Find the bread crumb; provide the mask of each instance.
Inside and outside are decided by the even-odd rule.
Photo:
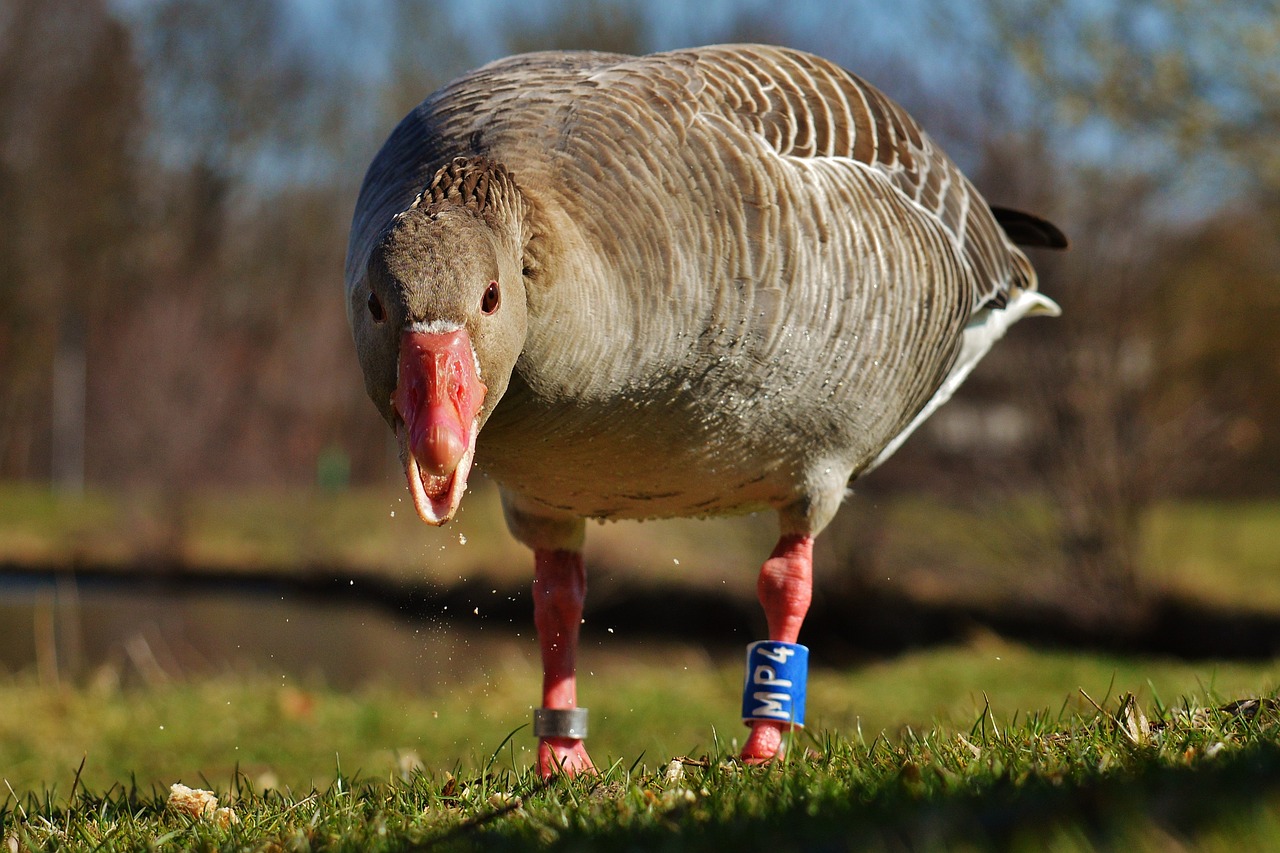
[[[210,791],[199,789],[193,789],[179,783],[174,783],[171,787],[167,805],[169,809],[196,818],[209,818],[221,829],[240,822],[232,809],[227,807],[219,808],[217,797]]]
[[[212,814],[218,807],[217,797],[210,791],[190,788],[180,783],[173,783],[167,803],[168,808],[193,817],[202,817]]]

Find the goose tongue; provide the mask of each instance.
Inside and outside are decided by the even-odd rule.
[[[429,524],[442,525],[452,517],[461,501],[472,462],[478,428],[477,417],[487,390],[479,379],[473,347],[465,328],[443,333],[404,331],[400,342],[398,382],[391,400],[400,419],[396,430],[410,490],[419,516]]]

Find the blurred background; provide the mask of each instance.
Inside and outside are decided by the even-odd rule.
[[[857,491],[822,541],[812,635],[842,639],[849,656],[947,639],[979,624],[1016,635],[1141,648],[1226,642],[1223,624],[1255,626],[1236,646],[1274,654],[1280,503],[1280,19],[1271,0],[966,0],[957,3],[728,0],[473,0],[463,3],[356,0],[1,0],[0,5],[0,623],[0,663],[56,681],[112,660],[154,677],[239,662],[320,672],[338,683],[422,663],[421,629],[456,638],[457,620],[527,644],[529,558],[503,530],[492,488],[478,482],[457,527],[428,531],[407,504],[390,434],[365,396],[345,320],[341,280],[347,230],[362,172],[397,119],[443,82],[479,64],[521,50],[579,48],[641,53],[711,42],[764,41],[815,51],[868,78],[916,116],[993,203],[1036,211],[1070,235],[1072,250],[1032,258],[1064,317],[1021,323],[952,401]],[[591,527],[592,600],[588,631],[622,630],[741,644],[756,624],[753,577],[775,534],[765,517],[731,521]],[[720,604],[724,623],[706,627],[705,607]]]

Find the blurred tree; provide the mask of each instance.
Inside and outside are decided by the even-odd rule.
[[[334,435],[334,411],[344,411],[360,384],[338,368],[347,359],[342,303],[335,296],[355,178],[340,168],[350,157],[354,120],[344,112],[345,88],[328,85],[338,71],[300,35],[296,10],[277,0],[232,4],[198,1],[147,3],[132,16],[148,81],[151,130],[145,191],[147,276],[104,361],[105,383],[121,402],[97,434],[100,480],[163,487],[178,507],[180,493],[212,485],[312,481],[316,454]],[[131,381],[139,364],[147,364],[147,383]]]
[[[1140,604],[1141,525],[1151,505],[1180,485],[1179,478],[1200,476],[1204,469],[1189,463],[1196,448],[1190,430],[1202,433],[1213,426],[1189,408],[1175,413],[1181,428],[1171,434],[1157,414],[1157,366],[1152,358],[1158,295],[1165,282],[1158,267],[1173,238],[1158,226],[1162,196],[1151,182],[1135,175],[1127,179],[1078,168],[1070,174],[1075,187],[1057,206],[1078,236],[1073,252],[1043,265],[1042,286],[1063,304],[1064,316],[1041,330],[1023,351],[1022,393],[1035,402],[1044,441],[1037,470],[1058,514],[1057,544],[1066,563],[1062,589],[1084,616],[1107,618],[1132,614]]]
[[[55,480],[73,489],[83,484],[86,422],[94,414],[86,397],[87,366],[92,348],[111,333],[110,322],[123,308],[120,298],[132,279],[129,251],[137,218],[134,189],[141,82],[127,30],[109,16],[103,2],[15,0],[0,25],[0,187],[12,225],[0,245],[5,264],[0,277],[0,349],[8,356],[0,387],[0,476],[31,476],[51,470]],[[47,45],[66,38],[78,46],[76,51],[50,51]],[[40,458],[42,450],[53,455],[49,463]]]
[[[159,0],[142,6],[134,23],[149,81],[156,157],[160,162],[183,169],[196,165],[224,180],[290,177],[324,142],[313,133],[331,95],[317,84],[317,58],[304,42],[292,38],[291,11],[279,0],[246,0],[232,4],[210,0]]]
[[[971,39],[975,79],[998,82],[977,99],[985,121],[967,124],[983,154],[976,181],[994,202],[1031,208],[1059,222],[1074,240],[1073,251],[1061,259],[1038,258],[1044,289],[1062,303],[1065,317],[1031,331],[1018,328],[959,398],[991,391],[983,382],[1003,376],[1034,383],[1039,412],[1048,419],[1039,472],[1059,514],[1059,549],[1066,564],[1064,581],[1083,610],[1108,617],[1140,607],[1140,521],[1153,501],[1187,490],[1217,489],[1226,470],[1241,472],[1274,455],[1255,427],[1274,395],[1260,392],[1277,370],[1257,361],[1271,339],[1280,274],[1270,237],[1247,246],[1220,217],[1243,198],[1248,210],[1276,210],[1277,148],[1270,142],[1280,135],[1280,18],[1269,3],[1155,0],[1121,4],[987,1],[984,17],[963,19],[956,8],[939,13],[950,31]],[[1243,253],[1208,275],[1206,263],[1234,251]],[[1269,217],[1259,214],[1247,232],[1259,237]],[[995,125],[1012,133],[998,136],[985,129]]]
[[[1280,420],[1280,281],[1280,211],[1269,191],[1256,198],[1242,198],[1206,222],[1184,231],[1164,255],[1161,266],[1167,286],[1154,310],[1153,360],[1162,370],[1156,411],[1162,424],[1179,424],[1178,413],[1189,410],[1211,415],[1218,427],[1206,437],[1184,429],[1186,435],[1202,439],[1186,455],[1200,464],[1191,466],[1200,476],[1190,484],[1196,492],[1221,497],[1275,496],[1280,477],[1280,435],[1266,426]]]
[[[646,8],[651,5],[639,0],[565,0],[554,7],[511,4],[512,15],[504,24],[508,53],[516,53],[552,49],[591,50],[627,54],[645,53],[648,45]],[[554,12],[548,16],[547,11],[553,8]],[[537,25],[540,15],[542,26]]]
[[[374,135],[378,146],[386,138],[394,124],[432,92],[454,77],[485,61],[497,57],[479,52],[474,44],[481,39],[468,39],[467,23],[459,19],[460,7],[440,4],[425,4],[411,0],[391,0],[384,12],[387,34],[382,51],[386,65],[385,79],[379,81],[377,102],[379,109]],[[502,41],[498,33],[485,33],[483,41],[500,53]],[[361,167],[367,166],[373,155],[371,150]]]
[[[1221,199],[1222,165],[1237,167],[1249,178],[1236,191],[1259,180],[1273,191],[1280,191],[1280,152],[1274,142],[1280,127],[1280,14],[1272,0],[1135,0],[1126,3],[1066,4],[1045,0],[1030,2],[987,0],[998,30],[1042,97],[1068,126],[1113,143],[1099,150],[1117,161],[1114,165],[1148,173],[1158,172],[1171,184],[1206,181]]]

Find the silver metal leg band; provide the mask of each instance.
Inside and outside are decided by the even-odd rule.
[[[588,732],[588,708],[560,709],[538,708],[534,710],[533,731],[538,738],[557,737],[561,738],[586,739]]]

